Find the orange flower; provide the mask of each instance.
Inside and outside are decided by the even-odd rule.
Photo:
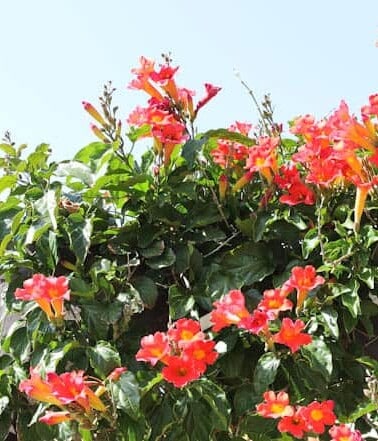
[[[49,320],[58,320],[63,318],[64,312],[64,300],[70,300],[69,280],[64,276],[56,277],[47,277],[42,274],[34,274],[32,278],[24,281],[23,288],[16,288],[15,295],[16,299],[19,299],[27,301],[35,301],[46,314]]]
[[[172,340],[181,348],[185,348],[189,344],[195,341],[202,340],[204,339],[204,335],[201,331],[200,323],[198,321],[190,319],[182,318],[177,321],[169,328],[168,333],[168,337]]]
[[[281,328],[279,332],[273,336],[273,342],[278,343],[285,345],[289,347],[292,353],[298,351],[301,346],[306,345],[312,342],[312,338],[310,334],[301,333],[305,326],[302,320],[297,320],[294,322],[289,318],[283,318]]]
[[[263,294],[263,299],[259,303],[257,307],[261,310],[266,311],[272,314],[277,317],[280,311],[284,311],[291,310],[294,304],[288,299],[285,291],[278,288],[276,289],[265,290]]]
[[[53,390],[52,386],[48,382],[44,381],[34,368],[30,368],[30,379],[25,380],[21,381],[19,386],[19,390],[27,395],[34,400],[43,402],[48,403],[54,405],[61,406],[63,403],[53,394]]]
[[[316,287],[325,283],[325,279],[323,277],[316,275],[316,270],[312,265],[307,265],[305,268],[297,266],[291,269],[291,275],[289,279],[285,285],[289,286],[297,291],[297,311],[302,307],[305,300],[309,292]]]
[[[56,412],[48,411],[43,416],[39,418],[39,421],[48,425],[52,425],[59,424],[63,422],[69,421],[73,419],[69,412],[67,411],[60,411]]]
[[[277,394],[273,391],[268,391],[263,394],[264,402],[257,405],[256,408],[258,414],[266,418],[278,418],[290,415],[294,413],[293,407],[289,403],[289,398],[288,394],[282,391]]]
[[[141,340],[141,350],[140,348],[136,355],[136,360],[141,361],[149,362],[152,366],[156,365],[158,361],[164,361],[166,357],[170,351],[170,347],[168,338],[166,334],[162,332],[156,332],[152,335],[144,336]]]
[[[210,320],[213,324],[213,331],[217,332],[226,327],[233,325],[242,325],[250,315],[249,311],[245,308],[245,298],[241,291],[237,290],[232,290],[220,300],[213,303],[215,309],[211,313]]]
[[[302,408],[300,411],[301,415],[306,421],[311,431],[320,434],[324,433],[326,425],[331,425],[335,423],[336,417],[333,411],[334,405],[334,401],[330,400],[326,400],[328,401],[320,402],[314,401],[307,406]]]
[[[353,430],[345,424],[342,424],[338,426],[334,426],[328,431],[332,438],[332,441],[362,441],[362,437],[360,431],[356,430]]]
[[[92,408],[102,412],[106,410],[106,406],[102,402],[89,387],[89,383],[84,375],[84,371],[73,371],[71,372],[66,372],[59,375],[54,372],[47,373],[46,380],[51,386],[54,396],[58,398],[61,404],[66,405],[75,402],[81,406],[88,414]]]

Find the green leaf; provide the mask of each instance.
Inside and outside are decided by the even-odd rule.
[[[378,361],[368,356],[363,356],[358,358],[355,360],[366,366],[370,369],[374,371],[374,375],[377,376],[378,376]]]
[[[0,146],[0,150],[2,150],[5,154],[13,157],[16,156],[16,149],[9,144],[3,143],[1,143]]]
[[[48,190],[43,197],[36,201],[35,200],[34,206],[35,208],[41,216],[43,220],[49,220],[54,230],[58,229],[57,228],[57,222],[56,218],[57,210],[57,205],[56,194],[54,190]]]
[[[255,140],[241,134],[237,132],[232,132],[226,129],[216,129],[214,130],[210,130],[204,133],[202,137],[211,138],[222,139],[232,141],[234,141],[247,146],[251,146],[255,145],[256,141]]]
[[[92,367],[96,373],[99,377],[104,378],[113,370],[121,365],[120,355],[116,349],[112,347],[110,343],[103,341],[98,341],[96,346],[88,349],[89,360]]]
[[[170,248],[165,248],[164,253],[159,256],[148,259],[146,262],[149,267],[153,269],[160,269],[168,267],[174,264],[176,258],[174,253],[172,249]]]
[[[268,246],[262,243],[254,243],[248,242],[224,254],[219,264],[214,264],[208,269],[207,284],[208,291],[211,297],[218,297],[233,289],[239,289],[245,286],[251,285],[256,282],[261,281],[266,277],[274,272],[275,268],[275,263],[272,251]]]
[[[238,388],[235,393],[233,402],[235,411],[237,416],[240,416],[246,412],[250,411],[254,411],[256,405],[260,403],[262,400],[261,394],[257,394],[253,385],[251,384],[247,384]]]
[[[206,401],[208,405],[211,410],[210,417],[212,420],[212,428],[214,429],[227,431],[229,424],[229,418],[231,409],[227,399],[225,391],[219,386],[215,383],[207,379],[203,378],[197,382],[196,382],[194,386],[199,393],[201,398]]]
[[[157,300],[158,296],[158,290],[154,281],[150,278],[146,276],[139,276],[132,280],[132,284],[139,293],[144,305],[148,308],[153,308]]]
[[[191,311],[193,307],[195,302],[193,296],[187,292],[173,284],[169,289],[168,294],[168,300],[170,317],[175,320],[185,316]]]
[[[317,337],[313,337],[313,341],[309,344],[302,347],[301,352],[304,358],[309,361],[311,368],[322,375],[325,380],[329,381],[331,377],[333,369],[333,365],[332,354],[329,348],[326,344],[322,339]]]
[[[197,155],[201,150],[206,141],[206,137],[198,140],[194,139],[190,140],[186,143],[183,145],[181,153],[182,157],[186,160],[187,163],[189,168],[192,168],[195,162],[196,157]]]
[[[0,417],[0,441],[5,441],[10,438],[8,438],[8,437],[12,422],[12,414],[10,409],[6,409],[5,411],[1,412]]]
[[[135,379],[133,373],[129,372],[124,372],[121,376],[117,382],[111,382],[110,386],[112,397],[117,408],[123,410],[133,419],[137,419],[140,413],[139,408],[140,399],[139,388],[138,384]]]
[[[337,319],[338,321],[338,314],[336,310],[332,308],[328,307],[323,309],[320,313],[320,320],[330,335],[336,339],[340,338],[339,337],[339,329]]]
[[[319,238],[319,234],[317,228],[313,228],[308,231],[305,235],[302,242],[302,254],[304,259],[307,259],[311,253],[313,251],[319,246],[320,242]]]
[[[356,410],[346,418],[343,418],[343,422],[347,422],[350,423],[354,422],[360,418],[370,413],[376,412],[378,409],[378,403],[374,403],[370,401],[366,402],[363,402],[358,405]]]
[[[4,191],[4,190],[9,188],[13,186],[17,181],[17,176],[15,175],[8,175],[0,177],[0,192]]]
[[[349,289],[343,293],[341,298],[342,304],[346,307],[353,318],[357,318],[361,313],[360,298],[358,292],[360,284],[356,280],[352,280],[348,287]]]
[[[274,381],[276,377],[278,369],[280,365],[280,359],[272,352],[267,352],[260,357],[257,363],[254,373],[253,383],[256,394],[261,394],[268,389],[268,388]]]
[[[96,161],[102,157],[109,149],[111,145],[100,142],[93,142],[83,148],[77,152],[73,159],[82,163],[87,164],[92,161]]]
[[[130,128],[130,132],[127,135],[129,139],[134,144],[137,140],[145,135],[148,135],[151,131],[151,126],[148,124],[143,124],[143,125],[137,128],[133,127]]]
[[[70,244],[70,248],[77,258],[78,262],[83,263],[87,255],[91,242],[91,236],[93,227],[92,224],[92,218],[85,218],[79,213],[71,213],[66,220],[66,230],[69,238]]]
[[[141,254],[146,258],[150,258],[162,255],[162,252],[163,254],[165,248],[165,244],[163,240],[159,240],[154,242],[147,247],[143,249],[140,250]]]
[[[17,329],[16,329],[10,337],[9,343],[10,349],[12,354],[23,363],[28,359],[31,349],[31,343],[27,334],[27,327],[22,327]]]

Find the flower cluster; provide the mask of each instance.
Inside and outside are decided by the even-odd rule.
[[[361,112],[361,121],[350,114],[347,104],[343,101],[335,112],[327,118],[317,122],[311,115],[302,116],[295,119],[291,128],[291,132],[301,137],[304,143],[292,158],[294,162],[306,170],[305,181],[310,184],[314,184],[321,187],[329,188],[338,185],[352,184],[357,187],[355,210],[355,229],[358,230],[362,213],[368,193],[373,186],[377,184],[378,178],[371,170],[378,165],[378,152],[377,148],[378,136],[377,124],[378,120],[378,94],[369,96],[369,104],[362,107]]]
[[[232,290],[219,301],[214,302],[214,308],[211,313],[210,318],[213,325],[213,331],[218,332],[228,326],[235,325],[240,328],[264,338],[269,348],[274,343],[282,344],[289,347],[292,353],[297,352],[302,346],[312,342],[312,337],[308,334],[302,332],[305,327],[304,321],[298,319],[295,321],[287,317],[282,318],[280,331],[272,335],[269,326],[269,322],[278,319],[280,312],[291,311],[293,307],[293,303],[288,297],[295,289],[297,293],[296,312],[300,311],[310,291],[325,282],[324,278],[316,274],[316,269],[309,265],[303,268],[301,267],[294,267],[291,272],[290,278],[285,282],[281,288],[272,289],[264,291],[262,299],[252,313],[247,310],[243,293],[239,290]]]
[[[168,61],[156,70],[154,62],[141,56],[140,61],[140,67],[132,70],[135,77],[128,86],[133,89],[143,90],[150,96],[147,107],[137,107],[129,116],[127,121],[133,128],[145,127],[144,136],[152,137],[154,141],[154,148],[158,155],[163,157],[165,166],[169,164],[171,155],[175,147],[188,139],[189,133],[187,123],[192,124],[196,117],[199,110],[219,92],[221,88],[205,83],[206,94],[194,108],[193,98],[194,92],[185,88],[177,87],[175,76],[179,68],[171,66]]]
[[[141,339],[141,348],[136,355],[136,359],[139,361],[149,362],[153,367],[160,361],[164,366],[162,369],[162,375],[165,380],[171,383],[176,387],[180,388],[185,386],[190,382],[199,378],[206,370],[208,365],[214,364],[219,354],[215,350],[215,342],[208,338],[201,330],[200,322],[190,319],[182,318],[171,325],[166,333],[160,332],[146,336]]]
[[[64,316],[64,300],[70,300],[69,280],[64,276],[56,277],[47,277],[42,274],[34,274],[32,278],[28,279],[23,282],[23,288],[17,288],[15,292],[15,298],[26,301],[35,301],[46,314],[49,320],[57,322],[61,321]]]
[[[35,369],[30,368],[30,378],[22,381],[19,386],[19,390],[35,400],[58,407],[60,411],[49,411],[38,420],[50,425],[68,421],[75,420],[82,424],[92,424],[97,417],[96,412],[106,412],[106,406],[99,397],[99,393],[93,391],[91,387],[96,386],[98,390],[105,391],[103,384],[99,379],[89,379],[85,375],[84,371],[78,371],[66,372],[59,375],[54,372],[47,373],[44,380]]]
[[[289,404],[289,397],[287,393],[282,391],[276,394],[274,391],[268,391],[263,394],[264,402],[256,406],[257,412],[261,417],[279,419],[277,428],[281,432],[287,432],[296,438],[301,439],[306,435],[314,434],[319,435],[325,433],[327,426],[332,426],[329,431],[333,441],[358,441],[362,440],[360,432],[352,429],[346,425],[333,425],[336,421],[336,416],[334,412],[334,403],[331,399],[322,402],[314,401],[306,406],[294,406]]]

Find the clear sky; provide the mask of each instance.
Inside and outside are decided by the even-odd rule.
[[[131,77],[130,69],[137,65],[140,54],[159,60],[162,52],[171,52],[175,62],[181,66],[177,80],[181,86],[197,90],[197,97],[201,96],[203,82],[209,82],[222,87],[222,92],[203,110],[198,122],[199,130],[227,126],[236,120],[253,122],[258,118],[252,102],[233,72],[237,69],[259,98],[270,91],[276,110],[276,119],[284,122],[301,113],[313,113],[319,117],[329,113],[344,98],[356,113],[370,94],[378,92],[378,48],[374,45],[378,38],[378,0],[159,0],[0,0],[0,134],[9,128],[16,143],[28,143],[31,147],[43,141],[51,144],[54,159],[69,159],[81,147],[94,140],[89,128],[89,116],[82,110],[81,101],[86,100],[95,104],[105,82],[111,79],[118,90],[116,98],[121,108],[123,121],[136,104],[145,104],[145,94],[125,88]]]

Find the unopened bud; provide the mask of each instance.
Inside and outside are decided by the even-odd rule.
[[[102,141],[106,143],[107,142],[109,142],[107,138],[103,132],[94,124],[90,124],[92,125],[90,126],[93,133]]]
[[[85,110],[98,122],[102,125],[106,125],[106,122],[101,114],[97,111],[93,105],[88,102],[84,101],[82,103]]]

